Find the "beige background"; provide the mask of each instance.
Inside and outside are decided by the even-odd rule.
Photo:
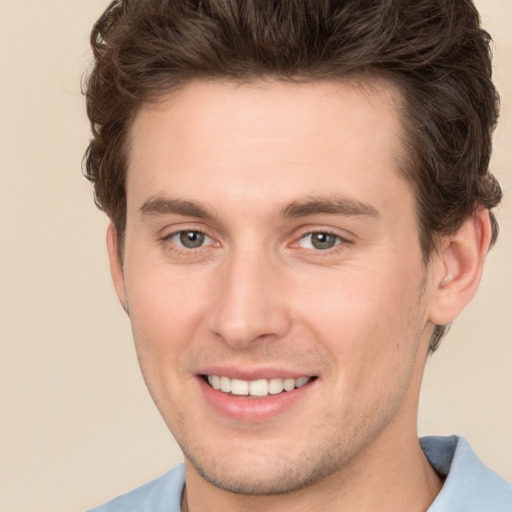
[[[149,398],[140,377],[132,347],[129,326],[111,288],[104,245],[105,218],[93,207],[88,183],[81,177],[80,162],[89,135],[78,81],[88,66],[88,33],[94,20],[108,3],[104,0],[0,0],[0,412],[0,510],[7,512],[70,512],[83,510],[162,473],[182,458]],[[502,234],[497,246],[491,253],[479,294],[454,327],[447,341],[428,365],[420,412],[420,433],[449,434],[453,432],[465,434],[483,460],[512,481],[512,451],[510,443],[512,428],[512,243],[512,61],[512,0],[482,0],[478,2],[486,25],[496,40],[496,79],[503,97],[502,122],[497,134],[493,168],[502,181],[506,196],[500,211]]]

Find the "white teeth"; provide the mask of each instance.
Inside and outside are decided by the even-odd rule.
[[[227,377],[220,377],[220,390],[227,393],[231,392],[231,379],[230,379]]]
[[[295,389],[295,384],[296,380],[292,378],[288,378],[283,380],[283,386],[284,390],[289,391],[293,391],[291,390]]]
[[[211,376],[212,378],[212,382],[210,382],[210,383],[214,389],[219,390],[220,390],[221,386],[221,380],[219,376]]]
[[[302,387],[310,381],[311,377],[289,378],[283,379],[279,378],[263,379],[252,381],[248,381],[240,379],[231,379],[225,376],[209,375],[207,377],[208,382],[212,388],[228,393],[234,394],[232,395],[262,397],[281,393],[284,391],[290,391]]]
[[[265,379],[260,379],[262,380],[251,381],[249,385],[249,394],[252,396],[264,396],[268,395],[269,388],[268,381]]]
[[[307,377],[301,377],[297,379],[296,382],[295,386],[298,388],[302,387],[303,386],[308,383],[310,379]]]
[[[278,378],[273,378],[268,381],[268,390],[269,394],[277,394],[282,392],[284,387],[283,380]]]
[[[231,393],[237,395],[248,395],[249,393],[249,382],[247,381],[236,379],[232,379],[231,382]]]

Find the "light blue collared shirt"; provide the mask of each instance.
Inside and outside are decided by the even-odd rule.
[[[438,473],[447,476],[442,490],[429,508],[427,512],[512,512],[512,485],[499,476],[480,461],[464,438],[456,436],[449,437],[425,437],[420,440],[421,447],[430,463]]]
[[[449,437],[425,437],[420,440],[421,447],[430,463],[439,474],[446,476],[443,488],[427,512],[512,512],[512,485],[484,465],[477,457],[465,439],[455,436]],[[181,497],[185,481],[184,465],[181,464],[159,478],[111,501],[102,506],[90,510],[89,512],[181,512]]]

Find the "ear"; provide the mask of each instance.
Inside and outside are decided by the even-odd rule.
[[[128,309],[123,270],[122,264],[119,258],[117,235],[112,223],[110,223],[107,229],[106,238],[106,242],[110,265],[110,269],[113,282],[117,295],[124,310],[128,315]]]
[[[434,285],[430,313],[430,321],[437,325],[449,324],[458,316],[471,300],[476,292],[482,275],[484,261],[489,247],[491,235],[491,226],[488,209],[477,210],[470,218],[468,218],[456,233],[446,238],[443,242],[437,257],[437,268],[434,279]]]

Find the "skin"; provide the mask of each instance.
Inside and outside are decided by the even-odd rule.
[[[416,432],[417,403],[427,350],[434,324],[451,322],[476,291],[489,238],[488,213],[476,212],[452,238],[443,241],[426,269],[423,262],[415,216],[415,200],[397,165],[402,151],[398,94],[385,84],[323,83],[292,85],[272,82],[235,85],[230,83],[200,81],[140,110],[132,125],[127,182],[127,221],[123,266],[117,258],[116,234],[110,226],[107,238],[113,278],[117,293],[131,320],[139,363],[153,399],[185,455],[187,486],[182,507],[193,512],[241,510],[360,510],[426,511],[443,485],[420,450]],[[240,371],[247,375],[290,373],[315,377],[291,405],[268,417],[240,418],[219,413],[205,397],[201,373]],[[195,248],[184,248],[180,233],[205,234],[204,242]],[[318,249],[311,233],[329,234],[332,247]]]

